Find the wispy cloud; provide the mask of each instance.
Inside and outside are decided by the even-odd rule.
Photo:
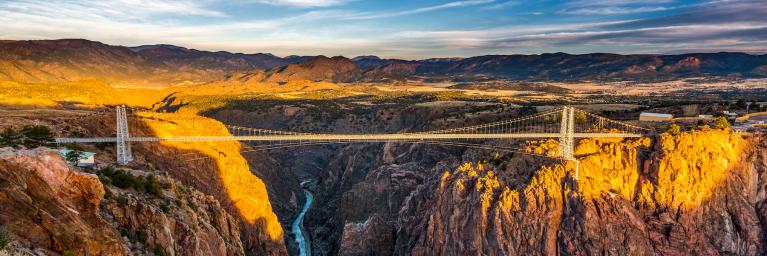
[[[654,12],[672,10],[677,8],[675,7],[653,6],[655,7],[612,7],[590,8],[583,8],[568,10],[564,10],[560,12],[566,14],[589,15],[611,15],[626,14],[639,13]]]
[[[573,13],[566,13],[516,0],[445,0],[440,4],[416,8],[385,11],[377,7],[359,8],[364,0],[344,8],[311,8],[342,5],[354,0],[328,0],[320,1],[298,0],[237,0],[236,8],[257,8],[258,14],[237,10],[213,0],[174,0],[159,2],[144,0],[118,0],[107,3],[94,0],[58,0],[44,1],[22,0],[0,0],[0,39],[37,39],[84,38],[112,44],[130,45],[166,43],[206,50],[222,50],[246,52],[271,52],[279,55],[302,54],[348,55],[375,54],[390,57],[418,58],[423,57],[521,53],[535,53],[561,51],[576,53],[593,52],[635,52],[743,50],[754,52],[767,52],[767,6],[760,0],[714,0],[687,5],[673,0],[655,0],[573,1],[557,6]],[[472,12],[473,17],[461,17],[445,22],[416,15],[463,8],[467,10],[500,9],[504,11]],[[422,18],[422,23],[398,23],[400,19],[386,19],[413,14],[415,20]],[[624,14],[648,12],[640,18]],[[654,7],[668,8],[664,14]]]
[[[398,33],[390,44],[398,45],[418,44],[426,47],[419,49],[428,52],[479,52],[487,54],[552,52],[561,51],[576,53],[586,53],[594,51],[628,53],[674,53],[696,51],[700,52],[721,51],[744,51],[758,53],[767,53],[767,7],[747,1],[736,1],[721,5],[709,5],[687,12],[672,15],[641,19],[608,22],[511,26],[469,30],[409,31]]]
[[[419,8],[410,10],[406,10],[390,12],[370,13],[361,13],[353,17],[350,17],[350,19],[372,19],[393,17],[416,14],[429,12],[446,9],[452,8],[472,6],[487,4],[495,2],[495,0],[468,0],[464,1],[458,1],[450,2],[443,4],[424,7]]]
[[[15,1],[8,1],[0,2],[0,9],[10,12],[18,13],[39,14],[48,14],[51,16],[75,16],[81,14],[88,15],[80,18],[94,17],[99,16],[114,19],[138,19],[161,15],[196,16],[222,17],[227,15],[222,12],[208,8],[195,1],[183,1],[179,0],[163,1],[134,0],[100,1],[89,0],[71,1],[57,0],[47,1],[13,0]]]
[[[641,13],[655,12],[673,10],[683,6],[671,5],[676,2],[673,0],[615,0],[613,1],[599,0],[597,1],[571,1],[562,5],[566,8],[559,11],[559,13],[577,15],[615,15]]]
[[[673,3],[677,1],[673,0],[594,0],[586,1],[581,0],[577,1],[571,1],[566,3],[565,6],[576,7],[604,6],[617,6],[640,5],[653,5]]]
[[[255,2],[272,5],[282,6],[303,7],[301,8],[316,7],[324,7],[341,5],[346,3],[351,0],[253,0]]]
[[[514,6],[521,4],[521,2],[520,1],[512,0],[511,1],[507,1],[491,5],[484,7],[481,9],[488,10],[495,10],[504,9],[509,7]]]

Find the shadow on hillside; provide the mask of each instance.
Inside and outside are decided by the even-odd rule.
[[[263,187],[263,183],[248,171],[247,162],[227,159],[237,158],[237,152],[232,154],[224,149],[219,151],[216,144],[201,143],[197,144],[165,143],[148,142],[150,143],[131,143],[134,159],[127,167],[146,170],[169,176],[208,195],[215,197],[226,211],[240,221],[239,232],[247,255],[279,255],[286,254],[284,243],[283,232],[274,218],[263,217],[272,215],[269,201],[265,192],[242,195],[251,191],[242,186]],[[177,136],[187,136],[195,131],[183,125],[192,126],[198,123],[190,120],[175,120],[158,117],[144,117],[130,116],[129,121],[129,131],[131,137],[160,137],[175,133],[185,133]],[[109,112],[104,116],[94,117],[89,120],[83,119],[76,120],[77,125],[84,127],[93,137],[115,136],[114,112]],[[236,232],[235,226],[227,230],[218,230],[222,232]],[[107,151],[113,151],[114,144],[109,144]],[[244,168],[246,172],[236,172]],[[115,157],[111,153],[109,157]],[[159,134],[161,132],[169,134]]]
[[[177,96],[176,97],[177,92],[174,92],[164,97],[161,101],[152,104],[151,108],[157,112],[166,113],[175,113],[181,108],[185,106],[189,105],[189,103],[184,103],[183,100],[179,100]],[[177,99],[180,102],[176,102]]]

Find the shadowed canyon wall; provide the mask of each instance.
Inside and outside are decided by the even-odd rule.
[[[131,229],[157,226],[159,230],[172,230],[177,236],[149,236],[149,240],[163,238],[167,244],[168,240],[181,239],[188,241],[208,241],[209,247],[225,254],[272,255],[287,255],[284,243],[284,233],[273,211],[264,182],[251,172],[251,167],[240,154],[240,143],[133,143],[134,159],[127,167],[133,170],[141,170],[177,180],[184,185],[203,192],[202,196],[191,199],[198,209],[215,209],[215,214],[210,214],[217,224],[221,224],[226,243],[216,244],[217,239],[208,239],[211,235],[204,232],[194,234],[173,228],[173,222],[166,222],[156,212],[160,202],[153,208],[146,205],[152,205],[142,200],[127,199],[135,213],[127,212],[117,209],[114,218],[122,215],[123,225]],[[221,123],[200,116],[143,113],[129,119],[132,136],[189,136],[205,134],[227,135],[228,131]],[[40,124],[68,130],[64,134],[74,131],[83,132],[87,137],[114,136],[114,114],[108,111],[94,115],[70,119],[66,116],[39,120]],[[87,150],[97,152],[97,163],[109,163],[114,161],[113,144],[100,147],[89,145]],[[22,125],[37,122],[19,118],[5,119],[10,123]],[[239,249],[228,249],[220,244],[239,244]],[[192,250],[197,246],[186,245],[182,247]],[[2,210],[13,209],[10,205],[7,209],[4,205]],[[113,205],[102,201],[101,205]],[[195,216],[184,221],[195,220]],[[3,221],[2,225],[13,222]],[[62,235],[71,235],[63,231]],[[66,125],[59,125],[63,120]],[[166,195],[165,199],[174,197]],[[269,164],[263,160],[264,166]],[[118,233],[117,238],[124,235]]]

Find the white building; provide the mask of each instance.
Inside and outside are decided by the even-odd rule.
[[[80,158],[79,159],[75,165],[80,167],[84,167],[91,166],[95,164],[95,153],[91,152],[87,152],[83,151]],[[59,152],[62,157],[66,158],[66,155],[72,150],[66,149],[61,149]]]
[[[673,120],[673,116],[672,114],[652,113],[646,112],[644,112],[640,114],[639,119],[641,121],[653,121],[658,122],[669,121]]]

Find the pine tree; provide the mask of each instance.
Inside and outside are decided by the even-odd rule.
[[[83,150],[84,150],[80,145],[76,144],[73,143],[66,146],[70,150],[65,156],[66,161],[74,165],[76,165],[78,161],[82,158],[84,154]]]
[[[20,140],[21,136],[11,128],[7,128],[2,132],[0,134],[0,147],[16,147],[20,144]]]
[[[37,125],[33,126],[28,126],[24,128],[21,132],[24,136],[23,143],[25,147],[30,148],[34,148],[47,145],[54,142],[54,136],[48,127],[44,126]]]

